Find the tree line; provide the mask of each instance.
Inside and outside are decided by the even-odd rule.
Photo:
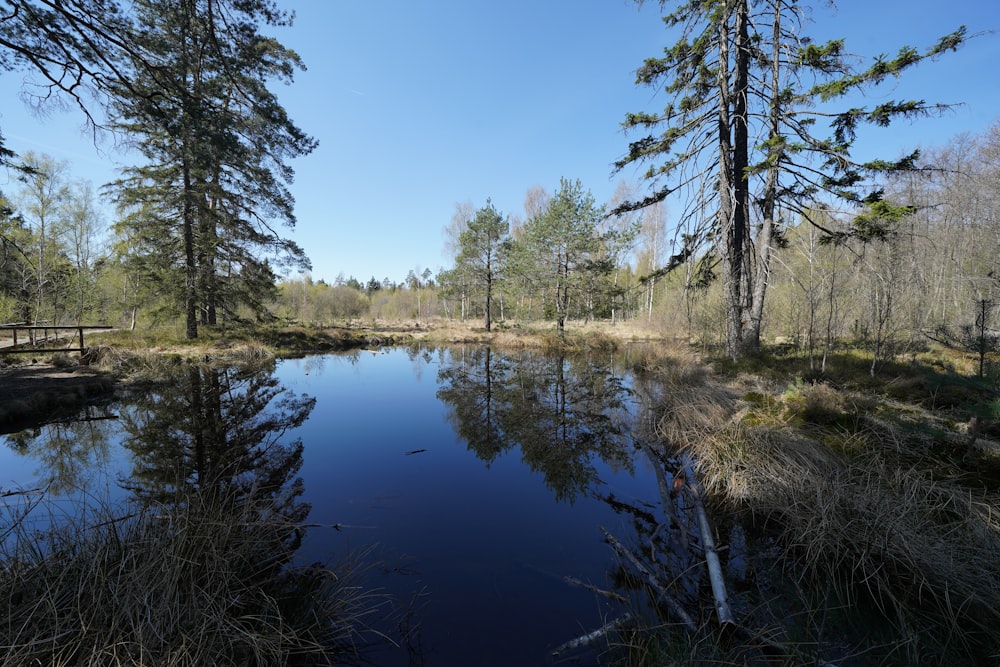
[[[354,288],[339,278],[335,286],[296,280],[283,282],[283,313],[308,321],[332,321],[342,318],[446,318],[492,325],[530,320],[599,320],[641,322],[656,330],[704,344],[726,347],[728,313],[724,287],[717,273],[718,261],[712,252],[686,253],[687,233],[663,202],[638,210],[609,214],[620,202],[634,198],[639,186],[622,182],[609,202],[598,205],[579,181],[563,180],[555,194],[535,185],[525,192],[523,211],[501,213],[491,201],[457,203],[445,241],[453,264],[425,281],[384,281],[376,293],[356,280]],[[969,351],[997,347],[996,306],[1000,290],[1000,128],[999,121],[982,133],[956,136],[941,146],[925,146],[911,169],[888,176],[881,183],[886,200],[907,202],[912,210],[870,238],[858,233],[862,223],[855,214],[816,208],[785,217],[775,229],[773,263],[768,274],[768,297],[761,312],[762,338],[773,344],[801,346],[821,368],[830,352],[847,341],[871,350],[873,367],[899,351],[935,340]],[[332,304],[336,290],[352,290],[356,309],[349,314]],[[300,306],[292,306],[292,294],[298,295]]]
[[[289,162],[317,145],[289,119],[268,85],[291,80],[301,61],[264,31],[291,23],[291,16],[269,0],[139,0],[126,6],[106,0],[6,0],[7,15],[0,25],[0,69],[35,72],[38,103],[57,93],[78,105],[96,130],[112,130],[142,159],[104,189],[116,209],[107,235],[92,185],[69,178],[68,166],[36,154],[17,156],[0,146],[0,158],[21,180],[4,198],[0,220],[0,320],[134,322],[183,320],[186,336],[235,319],[280,317],[321,324],[350,318],[481,320],[487,331],[500,322],[548,319],[561,331],[569,320],[639,320],[724,347],[732,358],[755,353],[763,336],[800,343],[822,360],[836,342],[850,337],[871,346],[877,361],[903,342],[930,336],[953,345],[985,345],[997,292],[996,159],[998,129],[889,159],[854,159],[858,129],[937,113],[946,107],[914,99],[856,107],[857,95],[959,47],[969,38],[961,27],[924,49],[907,47],[865,63],[849,56],[842,39],[817,44],[803,33],[805,3],[765,0],[661,3],[662,17],[675,41],[637,67],[636,84],[652,88],[663,109],[627,113],[623,125],[631,138],[612,171],[638,170],[639,183],[622,181],[610,201],[599,203],[579,180],[563,178],[552,192],[535,185],[526,192],[523,212],[503,213],[491,201],[458,203],[445,237],[451,266],[411,270],[406,278],[311,280],[305,252],[278,232],[295,224]]]
[[[666,204],[613,216],[606,213],[638,190],[622,182],[610,203],[599,205],[579,181],[563,180],[555,194],[535,185],[526,192],[523,211],[504,214],[488,201],[478,208],[468,202],[456,204],[448,241],[454,265],[436,272],[416,266],[400,280],[338,276],[330,282],[308,276],[280,280],[263,305],[272,316],[323,325],[360,318],[423,321],[439,318],[485,322],[538,320],[630,320],[708,344],[725,345],[725,309],[721,281],[706,274],[713,258],[695,254],[680,260],[676,249],[683,240],[671,226]],[[818,366],[838,343],[849,339],[870,347],[880,360],[901,347],[933,338],[974,350],[977,320],[992,330],[1000,281],[1000,224],[1000,126],[999,122],[980,135],[959,135],[942,146],[925,148],[915,170],[885,181],[886,196],[911,202],[914,211],[876,240],[853,238],[854,218],[817,210],[782,227],[761,324],[767,341],[799,345],[813,353]],[[88,318],[127,324],[140,307],[148,321],[174,321],[178,310],[167,294],[129,289],[143,282],[115,243],[107,243],[107,223],[96,206],[93,186],[70,177],[70,165],[30,153],[21,157],[32,169],[4,206],[19,213],[3,219],[2,233],[25,254],[7,253],[2,273],[1,319],[13,322],[32,312],[49,321],[77,321]],[[845,235],[832,243],[830,233]]]

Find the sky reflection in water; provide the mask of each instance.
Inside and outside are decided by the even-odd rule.
[[[69,488],[90,480],[87,494],[108,493],[114,478],[137,493],[170,477],[156,470],[157,461],[170,459],[174,474],[200,480],[212,466],[228,465],[221,451],[196,452],[205,432],[184,415],[192,383],[197,389],[196,401],[218,400],[225,414],[220,428],[227,433],[250,430],[265,443],[255,451],[280,452],[288,461],[263,463],[255,470],[272,470],[284,483],[301,476],[305,491],[294,499],[312,506],[309,523],[339,526],[310,528],[298,555],[304,562],[337,560],[350,549],[375,544],[369,583],[393,595],[401,607],[414,600],[410,639],[429,665],[549,665],[549,650],[621,613],[606,601],[561,579],[569,575],[605,588],[616,563],[597,526],[629,535],[629,517],[618,516],[603,497],[636,502],[656,496],[656,481],[641,460],[633,474],[629,430],[634,401],[607,354],[582,361],[530,353],[508,356],[480,348],[410,350],[400,348],[279,361],[271,381],[208,373],[172,387],[176,396],[146,396],[147,406],[122,404],[120,420],[91,422],[73,427],[52,426],[8,440],[0,452],[4,488],[38,485]],[[181,420],[162,429],[142,418],[143,410],[159,410],[170,400]],[[371,656],[378,665],[410,665],[407,646],[381,648]],[[174,458],[135,443],[141,439],[177,441],[161,448],[178,452]],[[276,414],[283,400],[295,425],[267,422],[266,413]],[[248,404],[259,427],[251,430],[235,421]],[[296,439],[302,440],[302,464],[296,475]],[[242,392],[263,397],[259,402],[233,399]],[[218,384],[219,399],[211,399],[211,385]],[[381,628],[398,639],[396,626]]]
[[[457,349],[427,353],[398,350],[283,361],[277,372],[286,387],[317,397],[317,409],[298,432],[305,444],[305,499],[312,504],[312,522],[351,525],[340,532],[313,530],[303,547],[313,553],[342,552],[345,546],[378,542],[385,569],[372,581],[403,599],[423,590],[417,617],[429,664],[546,664],[549,649],[600,624],[609,607],[591,593],[568,585],[562,579],[566,574],[604,587],[614,559],[597,526],[602,524],[612,530],[627,522],[598,497],[612,494],[627,501],[655,497],[655,480],[644,466],[630,474],[631,447],[627,432],[633,400],[601,359],[597,374],[586,373],[591,364],[533,354],[508,357],[486,349]],[[392,664],[407,664],[402,652]],[[379,655],[380,665],[393,658]]]

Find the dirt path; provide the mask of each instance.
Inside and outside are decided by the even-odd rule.
[[[0,433],[11,432],[49,421],[76,412],[81,406],[112,393],[117,382],[111,375],[86,366],[58,366],[38,363],[0,369]]]

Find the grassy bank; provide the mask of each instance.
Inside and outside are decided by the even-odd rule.
[[[0,543],[0,598],[8,603],[0,628],[0,665],[232,665],[360,664],[370,618],[382,614],[387,601],[359,586],[354,561],[294,567],[291,563],[301,526],[280,507],[263,499],[192,492],[180,503],[88,509],[73,517],[38,514],[54,507],[25,497],[21,505],[9,497],[3,507],[3,539]]]
[[[703,553],[692,547],[687,561],[665,558],[674,526],[667,522],[637,528],[637,535],[623,537],[686,608],[698,631],[685,631],[671,610],[662,611],[664,591],[651,588],[625,564],[620,583],[634,594],[635,615],[645,621],[610,640],[611,655],[627,664],[739,664],[964,665],[995,664],[1000,658],[1000,540],[1000,394],[995,380],[977,378],[968,359],[945,350],[929,349],[882,363],[873,377],[866,354],[847,349],[829,357],[824,368],[793,350],[766,350],[762,356],[736,364],[726,359],[698,356],[684,346],[666,342],[638,347],[629,357],[644,410],[642,436],[667,474],[684,482],[683,461],[690,461],[715,526],[736,623],[720,631],[708,581],[691,573],[702,569]],[[205,332],[198,341],[185,341],[178,330],[106,334],[95,348],[92,364],[114,378],[155,378],[165,366],[194,362],[249,363],[278,356],[391,345],[490,344],[498,348],[554,351],[613,350],[628,341],[653,339],[649,332],[620,325],[575,323],[564,336],[543,325],[506,326],[491,332],[450,323],[355,323],[336,329],[289,327]],[[55,542],[51,553],[64,553],[75,539],[87,560],[73,571],[95,572],[150,545],[150,554],[175,547],[155,540],[148,517],[103,527],[92,542],[85,534]],[[19,572],[46,572],[57,579],[66,562],[18,555]],[[21,589],[53,590],[51,599],[80,596],[39,578],[10,587],[13,600]],[[244,632],[233,620],[220,617],[197,622]],[[164,628],[156,633],[184,637],[194,630]],[[97,627],[129,627],[117,619],[102,619]],[[280,628],[261,626],[263,635],[289,636]],[[107,543],[129,545],[111,554],[103,551]],[[247,596],[220,588],[220,599]],[[243,615],[271,618],[263,607]],[[329,644],[306,634],[305,645]],[[239,544],[217,548],[238,554]],[[178,526],[189,519],[170,518]]]
[[[886,665],[942,664],[957,665],[996,664],[1000,650],[995,628],[1000,626],[1000,437],[995,419],[1000,411],[995,385],[970,376],[948,352],[930,351],[886,364],[873,378],[863,357],[850,351],[828,361],[826,373],[817,373],[795,352],[773,354],[739,364],[717,358],[709,363],[685,355],[649,363],[643,372],[656,377],[657,393],[647,436],[657,442],[668,473],[680,474],[677,461],[691,459],[704,490],[724,553],[737,628],[722,632],[716,622],[710,593],[702,586],[695,613],[701,628],[694,635],[681,631],[670,614],[647,616],[646,629],[624,637],[628,664],[744,664],[748,663]],[[680,580],[684,573],[661,571],[663,581]]]

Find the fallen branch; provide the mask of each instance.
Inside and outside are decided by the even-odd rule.
[[[627,599],[623,596],[613,591],[609,591],[598,587],[571,576],[565,576],[564,581],[569,585],[586,589],[596,594],[621,603],[626,603]]]
[[[720,624],[733,624],[734,620],[729,605],[727,591],[718,553],[714,540],[712,527],[702,501],[700,487],[695,479],[690,461],[685,461],[685,471],[688,478],[687,490],[691,497],[698,520],[701,537],[701,541],[714,597],[716,610]]]
[[[3,490],[0,490],[0,497],[21,496],[40,496],[44,494],[44,489],[38,488],[34,489]]]
[[[659,598],[663,600],[671,613],[684,624],[687,629],[693,633],[697,631],[697,626],[691,616],[669,592],[666,588],[640,559],[605,529],[602,525],[601,528],[607,541],[618,554],[631,562],[652,588],[658,592]]]
[[[662,463],[657,459],[648,447],[637,441],[637,446],[644,452],[653,468],[657,481],[664,513],[668,521],[668,528],[676,526],[677,527],[682,549],[687,552],[688,546],[687,532],[682,526],[678,513],[671,497]],[[673,534],[668,530],[668,536]]]
[[[554,657],[563,653],[587,645],[604,636],[610,632],[619,628],[632,619],[631,613],[627,613],[622,616],[589,633],[566,642],[555,649],[550,653]]]

